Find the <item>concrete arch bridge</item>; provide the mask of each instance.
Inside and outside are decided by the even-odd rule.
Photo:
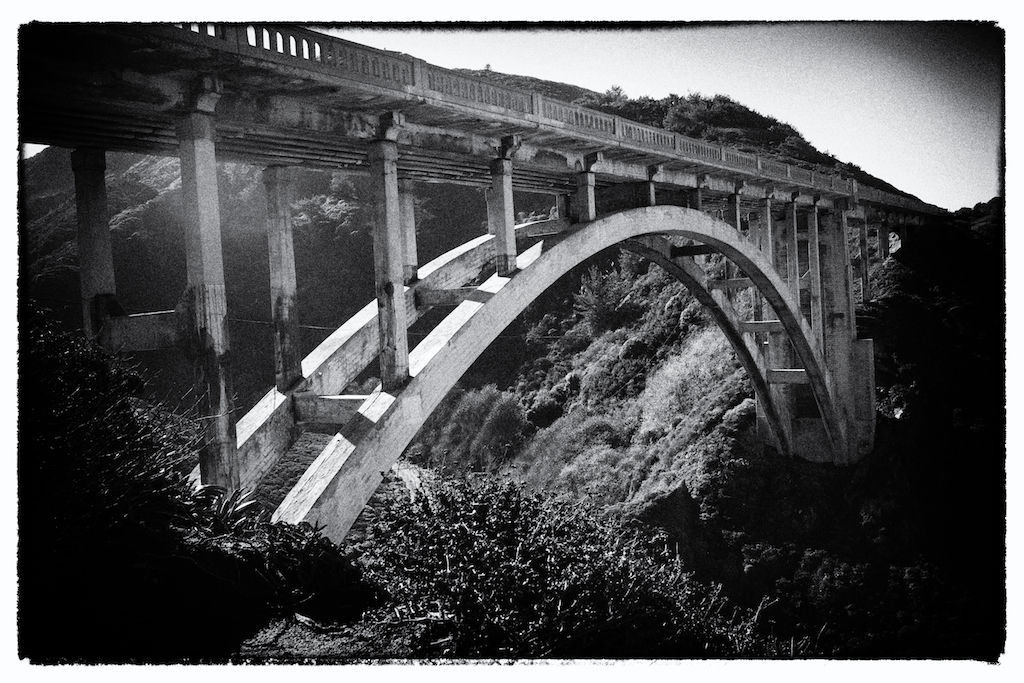
[[[274,513],[275,520],[316,522],[335,540],[343,538],[387,470],[454,383],[504,327],[562,274],[604,248],[620,244],[661,265],[707,306],[735,349],[755,388],[759,433],[780,452],[817,461],[850,464],[871,450],[874,428],[872,341],[858,339],[853,311],[855,279],[868,299],[869,236],[874,235],[877,257],[888,256],[890,230],[905,242],[938,208],[833,174],[793,166],[452,72],[402,54],[376,50],[290,25],[32,25],[21,30],[21,140],[70,148],[76,177],[84,331],[111,349],[126,351],[181,346],[199,368],[207,437],[197,478],[233,489],[255,487],[309,422],[337,424],[337,434]],[[374,189],[373,266],[377,297],[303,359],[298,349],[291,216],[291,180],[295,166],[368,174]],[[177,310],[126,315],[117,303],[106,206],[104,153],[109,149],[180,157],[188,283]],[[272,300],[268,304],[275,322],[276,386],[238,420],[233,405],[215,163],[225,159],[261,165],[266,189]],[[414,191],[419,182],[448,182],[487,188],[488,233],[424,265],[417,259]],[[515,226],[515,191],[549,194],[555,209],[548,220]],[[433,306],[453,310],[411,351],[406,329]],[[382,384],[368,396],[348,396],[340,392],[377,358]],[[755,291],[752,318],[740,318],[732,298],[742,288]],[[725,277],[710,278],[700,261],[713,252],[727,258]]]

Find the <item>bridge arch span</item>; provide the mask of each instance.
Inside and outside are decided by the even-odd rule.
[[[809,328],[783,282],[766,258],[731,226],[698,211],[668,205],[627,210],[595,220],[558,239],[539,242],[516,257],[517,272],[512,277],[492,276],[478,288],[480,295],[461,302],[410,354],[410,381],[394,395],[379,390],[366,399],[357,412],[318,457],[274,513],[273,520],[296,523],[305,521],[324,527],[324,534],[336,541],[342,540],[390,467],[415,436],[422,424],[473,362],[524,309],[571,268],[604,249],[626,241],[657,235],[678,235],[713,246],[743,269],[778,315],[805,368],[833,446],[845,453],[845,434],[829,389],[829,378]],[[752,377],[766,395],[764,379],[736,334],[729,337],[754,372]],[[699,272],[688,270],[683,282],[709,296]]]

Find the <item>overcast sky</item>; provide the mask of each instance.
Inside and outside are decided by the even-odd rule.
[[[989,25],[966,22],[939,24],[928,22],[828,22],[820,23],[760,23],[717,26],[679,24],[661,29],[616,27],[610,30],[567,30],[565,24],[549,30],[515,30],[492,27],[482,30],[343,30],[335,33],[355,42],[407,53],[442,67],[484,68],[568,83],[603,92],[617,84],[631,97],[722,93],[766,115],[791,124],[818,149],[855,164],[923,200],[953,210],[987,200],[1000,193],[1004,46],[1002,29]]]

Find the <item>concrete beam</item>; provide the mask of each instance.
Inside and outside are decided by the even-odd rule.
[[[741,332],[758,333],[783,332],[784,328],[780,320],[766,320],[744,321],[739,322],[738,325]]]
[[[307,392],[298,392],[292,395],[292,401],[296,422],[307,422],[344,426],[357,413],[359,409],[371,396],[367,395],[318,395]]]
[[[805,369],[768,369],[766,379],[769,384],[808,384],[809,380]]]
[[[112,316],[105,319],[96,339],[101,346],[111,352],[135,352],[170,349],[180,344],[183,338],[182,329],[183,321],[179,312],[172,310],[124,316]]]
[[[717,248],[711,245],[697,245],[681,246],[671,245],[670,258],[689,257],[719,253]]]
[[[708,288],[712,290],[730,290],[747,289],[755,286],[750,278],[732,278],[730,279],[712,279],[707,282]]]
[[[474,301],[480,303],[485,303],[494,295],[489,292],[483,291],[476,287],[463,287],[448,289],[435,289],[417,288],[415,295],[418,306],[457,306],[464,301]]]

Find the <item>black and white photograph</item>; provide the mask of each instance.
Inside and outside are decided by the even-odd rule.
[[[24,19],[16,31],[16,158],[10,158],[9,299],[11,506],[11,663],[22,673],[91,671],[82,665],[246,665],[368,666],[371,674],[408,664],[473,665],[672,664],[659,675],[729,676],[731,664],[941,663],[961,678],[1008,674],[1008,623],[1009,463],[1008,284],[1016,268],[1006,229],[1007,26],[1000,16],[879,19],[772,16],[604,20],[579,8],[558,19],[401,17],[355,21],[340,7],[295,12],[303,21],[257,21],[260,11],[222,21]]]

